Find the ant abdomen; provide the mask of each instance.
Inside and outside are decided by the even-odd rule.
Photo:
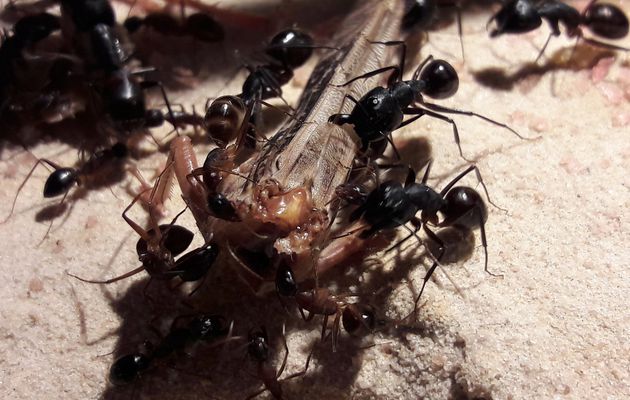
[[[78,182],[77,177],[77,171],[72,168],[59,168],[52,173],[45,182],[43,194],[45,198],[55,197],[66,193],[74,183]]]
[[[195,13],[187,17],[185,23],[185,28],[195,39],[207,42],[215,42],[223,40],[225,36],[224,28],[210,16],[203,13]]]
[[[423,92],[421,93],[435,99],[443,99],[451,97],[457,92],[459,85],[459,79],[456,70],[447,62],[443,60],[432,60],[427,66],[423,68],[420,77],[420,81],[424,82],[425,86]]]
[[[469,187],[460,186],[451,189],[444,198],[444,206],[440,211],[444,214],[445,218],[440,225],[445,226],[449,226],[453,225],[462,226],[472,229],[478,228],[481,224],[486,222],[488,218],[488,212],[485,203],[477,191]]]
[[[612,4],[602,3],[596,3],[588,8],[584,16],[584,23],[594,34],[610,39],[620,39],[626,37],[629,32],[629,20],[622,10]]]
[[[265,52],[270,56],[292,69],[294,69],[304,64],[309,59],[312,54],[313,48],[313,40],[309,35],[294,29],[289,29],[279,33],[273,37]]]
[[[115,385],[124,385],[132,383],[139,377],[141,373],[149,367],[150,363],[150,358],[144,354],[139,353],[135,354],[131,354],[125,355],[117,359],[111,366],[109,376],[109,381]]]
[[[342,316],[342,323],[345,330],[351,335],[356,336],[371,332],[375,329],[376,322],[374,309],[370,306],[357,304],[349,304],[344,309]]]
[[[241,99],[235,96],[222,96],[213,101],[211,105],[207,108],[204,120],[204,127],[212,139],[220,143],[225,147],[226,144],[235,139],[240,130],[242,124],[246,113],[246,109],[245,105]]]

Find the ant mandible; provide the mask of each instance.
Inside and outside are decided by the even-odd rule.
[[[615,50],[630,51],[630,49],[602,42],[584,36],[579,26],[584,26],[596,35],[609,39],[621,39],[628,35],[629,29],[629,20],[621,9],[609,3],[597,3],[597,0],[592,0],[587,6],[582,13],[572,7],[557,0],[547,0],[540,2],[532,2],[532,0],[510,0],[488,21],[488,25],[494,21],[497,27],[490,32],[490,36],[494,37],[504,34],[518,34],[533,31],[540,27],[544,18],[552,29],[536,60],[540,59],[552,37],[561,35],[559,24],[562,23],[566,29],[568,37],[575,37],[595,46]]]
[[[361,150],[365,151],[374,143],[379,152],[374,157],[381,156],[385,146],[378,146],[378,142],[386,140],[391,144],[398,159],[401,159],[393,143],[392,132],[405,126],[425,115],[445,121],[452,125],[455,140],[461,157],[466,159],[463,155],[457,126],[453,120],[439,113],[451,113],[477,117],[493,124],[509,130],[520,138],[526,139],[506,125],[474,112],[448,108],[423,101],[423,95],[436,99],[445,99],[455,94],[459,86],[459,80],[456,70],[445,60],[434,60],[431,55],[416,69],[411,80],[401,81],[407,47],[403,41],[393,41],[391,42],[370,42],[390,46],[400,46],[401,50],[400,65],[384,67],[354,78],[338,87],[344,87],[358,80],[368,78],[392,70],[387,87],[379,86],[371,90],[358,100],[350,95],[344,96],[356,104],[350,114],[334,114],[329,117],[329,121],[338,125],[352,124],[356,133],[361,140],[362,146]],[[405,115],[413,115],[413,117],[403,121]]]

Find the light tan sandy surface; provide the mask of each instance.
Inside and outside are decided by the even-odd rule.
[[[547,29],[535,34],[490,40],[484,28],[489,12],[464,17],[466,64],[461,63],[456,29],[451,25],[430,34],[429,45],[411,56],[414,66],[428,53],[453,62],[460,73],[460,93],[444,104],[477,111],[507,123],[534,141],[523,141],[508,132],[471,118],[456,117],[465,155],[476,160],[495,203],[508,210],[506,214],[491,206],[487,229],[491,270],[505,276],[497,279],[484,273],[481,247],[468,262],[444,267],[462,291],[461,295],[439,270],[428,286],[417,325],[388,329],[356,341],[342,335],[339,352],[332,354],[329,344],[317,347],[308,375],[284,385],[288,398],[366,398],[621,399],[630,397],[630,318],[628,295],[630,289],[629,142],[630,104],[630,68],[628,55],[617,54],[608,73],[599,79],[591,64],[583,67],[558,63],[559,49],[573,43],[563,39],[554,40],[546,54],[554,59],[540,69],[526,69],[545,39]],[[41,221],[42,210],[51,205],[40,196],[46,174],[42,169],[26,184],[13,217],[1,227],[0,399],[178,398],[242,398],[259,388],[253,364],[237,344],[226,351],[199,347],[191,359],[181,354],[183,373],[162,365],[151,371],[134,388],[112,388],[107,386],[107,372],[114,356],[137,350],[144,339],[158,340],[148,327],[154,316],[185,312],[159,302],[155,308],[141,294],[147,277],[139,276],[105,288],[78,282],[65,275],[65,270],[87,277],[109,277],[136,267],[134,235],[119,215],[130,199],[123,182],[76,200],[70,214],[56,220],[50,237],[37,247],[49,220]],[[241,334],[263,322],[277,338],[283,321],[288,322],[289,371],[299,371],[322,326],[318,318],[308,324],[282,310],[275,296],[257,300],[225,276],[211,276],[196,304],[208,307],[224,302],[222,308]],[[349,274],[366,280],[352,290],[380,287],[389,294],[376,303],[383,318],[407,312],[424,273],[414,244],[398,255],[380,255],[363,269],[354,267]],[[435,162],[432,183],[439,188],[467,165],[457,154],[449,124],[424,118],[396,135],[400,138],[428,137]],[[34,161],[29,155],[10,148],[2,152],[2,211],[7,212],[16,190]],[[217,74],[194,91],[175,93],[174,102],[202,105],[205,97],[216,95],[227,79]],[[55,142],[33,146],[32,153],[70,165],[77,158],[75,149]],[[159,154],[136,162],[147,176],[152,176],[166,156]],[[294,102],[309,70],[304,68],[286,96]],[[579,58],[607,63],[605,51],[579,51]],[[193,227],[192,217],[185,215],[182,224]],[[216,292],[227,292],[224,299],[212,298]],[[228,56],[217,62],[238,63]],[[231,86],[236,93],[240,76]],[[165,332],[168,323],[156,323]],[[211,51],[224,52],[218,44]]]

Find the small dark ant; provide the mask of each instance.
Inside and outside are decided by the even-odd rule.
[[[473,170],[490,203],[494,205],[490,199],[487,189],[477,167],[473,164],[454,178],[439,193],[425,183],[428,181],[432,160],[427,165],[425,173],[420,183],[416,183],[416,173],[410,168],[404,186],[396,181],[390,180],[382,183],[368,195],[367,200],[351,214],[350,220],[354,221],[362,218],[370,227],[359,234],[360,238],[367,238],[382,230],[404,226],[411,232],[408,236],[387,251],[391,251],[413,236],[419,239],[415,234],[422,228],[429,238],[439,245],[439,254],[425,275],[422,287],[414,305],[414,311],[428,281],[442,259],[446,251],[443,241],[430,229],[429,225],[440,228],[451,227],[473,230],[479,228],[485,257],[484,271],[493,276],[501,276],[488,271],[488,256],[485,226],[488,215],[486,206],[478,192],[469,187],[454,185]],[[407,223],[412,223],[414,229],[407,228]],[[421,210],[420,218],[415,216]],[[440,220],[438,213],[444,217]]]
[[[430,55],[415,71],[411,80],[405,81],[401,80],[405,61],[406,45],[402,41],[372,43],[393,46],[401,46],[401,65],[384,67],[354,78],[339,86],[344,87],[358,80],[368,78],[389,71],[393,71],[389,78],[388,87],[379,86],[369,91],[359,101],[350,95],[344,96],[356,104],[350,114],[332,114],[328,121],[338,125],[352,124],[362,143],[361,150],[365,152],[374,142],[380,151],[374,155],[380,157],[385,147],[377,143],[385,140],[391,144],[398,159],[401,159],[393,143],[392,132],[405,126],[425,115],[445,121],[451,124],[460,155],[464,159],[457,126],[453,120],[439,113],[451,113],[477,117],[493,124],[509,130],[520,138],[525,139],[506,124],[500,123],[475,112],[452,109],[423,101],[423,95],[436,99],[444,99],[452,96],[457,92],[459,85],[458,72],[445,60],[434,60]],[[413,117],[403,121],[405,115],[413,115]]]
[[[560,35],[560,22],[566,29],[568,37],[575,37],[595,46],[615,50],[630,51],[630,49],[598,41],[584,36],[580,27],[584,26],[596,35],[609,39],[620,39],[626,37],[629,31],[629,22],[627,17],[621,9],[609,3],[597,3],[597,0],[592,0],[587,6],[582,13],[572,7],[557,0],[547,0],[536,2],[529,0],[509,0],[501,8],[489,21],[488,25],[494,21],[497,27],[490,32],[490,36],[494,37],[504,34],[518,34],[533,31],[540,27],[544,18],[552,30],[539,54],[536,61],[542,56],[551,38]]]
[[[145,342],[148,351],[124,355],[115,360],[110,368],[109,381],[115,385],[127,385],[136,381],[156,360],[165,358],[176,352],[180,352],[193,343],[198,342],[206,342],[228,336],[231,329],[227,326],[225,318],[221,316],[210,314],[194,317],[185,327],[175,327],[179,317],[174,320],[170,331],[156,347],[149,342]]]
[[[159,12],[151,13],[143,17],[135,16],[129,17],[124,21],[123,25],[129,33],[136,33],[142,26],[150,28],[163,35],[178,36],[189,36],[197,40],[208,43],[220,41],[224,39],[225,33],[223,27],[213,19],[210,15],[203,13],[195,13],[185,17],[184,14],[183,3],[182,6],[181,19],[177,19],[168,13],[164,12],[158,13]]]
[[[128,147],[123,143],[119,142],[108,148],[98,151],[83,164],[75,168],[69,167],[62,167],[52,161],[45,159],[39,159],[28,173],[16,192],[9,215],[6,218],[3,223],[7,221],[13,214],[19,194],[36,169],[41,164],[46,164],[54,169],[47,179],[44,186],[43,195],[46,199],[63,195],[61,202],[62,204],[73,185],[82,186],[86,185],[90,182],[98,180],[100,174],[104,168],[109,167],[114,163],[124,161],[128,155]],[[46,238],[52,227],[52,221],[44,238]]]
[[[248,336],[248,354],[257,364],[257,368],[258,376],[264,385],[264,388],[253,394],[247,397],[248,400],[256,397],[266,391],[270,392],[274,398],[282,399],[282,389],[281,382],[289,380],[306,374],[312,355],[312,350],[307,359],[304,369],[281,379],[279,379],[285,368],[289,353],[289,349],[286,340],[285,327],[283,326],[282,338],[285,350],[285,354],[281,365],[277,372],[271,363],[268,339],[267,333],[265,327],[250,332]]]
[[[363,331],[373,331],[376,323],[374,310],[369,307],[346,303],[337,296],[333,296],[327,288],[318,288],[301,291],[290,266],[283,262],[277,268],[275,281],[277,293],[281,296],[294,298],[303,319],[308,322],[316,315],[324,316],[322,331],[322,342],[325,338],[329,317],[335,315],[331,331],[333,352],[336,351],[341,322],[348,333],[356,335]],[[308,317],[303,311],[309,312]]]
[[[275,35],[265,49],[265,53],[271,58],[271,62],[254,67],[246,66],[250,73],[243,84],[241,93],[238,95],[248,108],[252,107],[251,122],[256,127],[255,119],[259,114],[259,109],[253,107],[260,107],[260,101],[277,97],[283,100],[281,87],[290,81],[293,77],[293,70],[303,65],[310,57],[314,48],[329,48],[324,46],[315,46],[312,38],[307,34],[295,29],[288,29]]]

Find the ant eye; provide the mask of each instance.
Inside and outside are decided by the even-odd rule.
[[[371,101],[372,104],[374,105],[378,105],[379,103],[379,99],[375,98],[374,97]]]
[[[459,79],[456,71],[449,63],[443,60],[434,60],[427,65],[422,71],[419,79],[426,83],[426,87],[423,94],[435,99],[444,99],[452,96],[457,92],[459,85]]]

